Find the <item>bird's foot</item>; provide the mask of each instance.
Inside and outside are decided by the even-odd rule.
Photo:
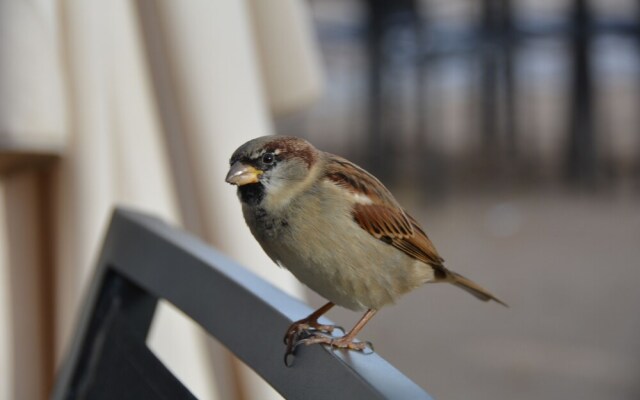
[[[313,335],[300,340],[294,345],[297,346],[302,344],[306,345],[321,344],[325,344],[335,348],[353,350],[364,352],[368,350],[373,353],[373,345],[370,341],[362,342],[356,342],[355,339],[346,335],[340,338],[336,338],[324,335]]]
[[[341,326],[320,324],[314,320],[303,319],[290,325],[284,337],[284,343],[288,345],[294,342],[296,342],[300,335],[304,333],[307,334],[318,333],[330,335],[336,330],[340,330],[344,335],[345,331]]]
[[[304,331],[302,338],[288,342],[285,354],[285,364],[288,368],[293,364],[296,348],[301,345],[325,344],[334,348],[359,351],[369,355],[375,351],[372,343],[368,341],[364,342],[355,342],[353,338],[347,335],[337,338],[322,333],[311,331]]]
[[[286,346],[285,359],[285,364],[290,367],[293,361],[295,349],[300,341],[313,336],[320,335],[331,335],[335,330],[340,330],[344,336],[344,328],[336,325],[329,325],[319,324],[316,320],[303,319],[292,324],[287,331],[284,338],[284,342]]]

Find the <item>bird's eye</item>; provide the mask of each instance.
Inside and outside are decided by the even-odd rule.
[[[269,152],[267,153],[265,153],[262,157],[262,162],[265,164],[270,164],[274,162],[274,154]]]

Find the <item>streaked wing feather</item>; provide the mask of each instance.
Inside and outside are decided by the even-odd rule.
[[[391,238],[407,238],[413,236],[413,229],[404,213],[398,213],[396,209],[384,205],[374,204],[354,204],[353,217],[360,226],[376,238],[381,239],[384,237]]]
[[[416,221],[410,216],[405,213],[410,220],[413,227],[414,234],[408,238],[400,240],[394,240],[393,245],[415,258],[432,265],[441,265],[445,261],[438,253],[435,247],[424,231],[420,227]]]
[[[442,266],[444,260],[440,257],[431,241],[415,220],[402,209],[389,191],[374,177],[363,169],[348,161],[339,157],[330,154],[326,177],[337,185],[349,190],[353,193],[365,196],[371,200],[370,204],[355,202],[353,210],[353,217],[359,226],[375,237],[393,246],[414,258],[436,267]]]

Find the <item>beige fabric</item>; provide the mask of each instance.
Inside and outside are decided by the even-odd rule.
[[[278,269],[271,269],[272,262],[266,257],[250,234],[243,221],[234,188],[223,182],[228,168],[228,158],[239,145],[251,138],[272,133],[272,128],[262,89],[246,8],[243,2],[212,2],[207,0],[191,1],[190,7],[168,0],[159,3],[166,34],[166,40],[177,96],[180,101],[181,120],[185,121],[183,132],[195,180],[200,213],[204,224],[204,235],[220,249],[226,252],[267,279],[282,283],[291,282],[290,275]],[[206,42],[192,40],[201,37],[209,38]],[[265,272],[264,265],[270,266]]]
[[[36,399],[45,397],[52,375],[53,336],[50,331],[51,316],[45,308],[52,288],[49,282],[44,282],[49,272],[44,270],[40,195],[41,187],[37,171],[17,171],[1,178],[0,231],[0,374],[0,399]],[[67,135],[66,115],[59,44],[57,40],[55,8],[51,2],[43,1],[5,0],[0,2],[0,163],[3,171],[13,170],[13,166],[23,166],[33,163],[38,164],[49,155],[58,155],[63,151]]]
[[[56,357],[59,361],[64,344],[69,337],[84,287],[91,274],[92,265],[96,258],[100,239],[110,212],[111,205],[115,202],[115,191],[113,179],[113,158],[110,132],[111,128],[108,105],[107,58],[105,43],[108,37],[106,30],[107,22],[103,17],[107,12],[106,3],[96,0],[79,2],[64,2],[61,10],[65,59],[69,79],[67,83],[70,114],[70,129],[66,152],[55,172],[54,225],[54,235],[57,239],[56,266]]]
[[[214,2],[203,0],[190,2],[188,7],[180,3],[167,0],[158,3],[158,12],[163,29],[167,58],[171,72],[173,92],[179,100],[179,120],[183,121],[182,130],[195,184],[199,218],[203,235],[220,249],[267,279],[296,294],[298,285],[289,274],[275,267],[259,248],[243,222],[234,189],[226,184],[223,178],[228,168],[228,157],[238,145],[253,137],[273,133],[264,97],[246,4],[242,2]],[[247,398],[280,397],[245,367],[242,372]],[[154,59],[152,66],[163,61]],[[194,40],[206,37],[206,41]]]
[[[310,18],[306,4],[298,0],[249,0],[249,4],[253,21],[254,35],[258,49],[268,102],[272,112],[278,114],[294,111],[309,105],[321,95],[323,84],[323,76],[321,72],[316,43],[310,24]]]
[[[64,101],[59,47],[57,42],[55,9],[52,2],[32,0],[2,0],[0,5],[0,144],[3,149],[29,149],[33,151],[41,151],[60,152],[66,140],[66,105]]]
[[[70,95],[73,105],[73,128],[67,151],[60,167],[57,197],[59,219],[56,224],[60,240],[57,308],[58,314],[58,349],[68,338],[80,297],[90,275],[89,270],[94,263],[103,229],[114,204],[130,204],[154,213],[170,221],[178,221],[177,208],[162,139],[155,113],[134,12],[131,2],[121,0],[110,2],[81,2],[70,4],[64,10],[70,68],[75,81],[70,83],[75,90]],[[203,336],[191,323],[182,319],[170,308],[160,306],[150,341],[151,347],[159,351],[167,350],[163,357],[186,385],[200,398],[216,398],[206,355],[201,351]],[[175,337],[185,338],[179,347],[175,345]],[[61,266],[70,266],[66,271]]]
[[[21,148],[61,156],[57,162],[38,169],[28,168],[4,177],[0,186],[0,302],[0,377],[14,376],[10,384],[0,384],[0,400],[18,398],[44,398],[54,364],[61,361],[114,204],[127,204],[155,214],[180,225],[184,215],[185,226],[203,236],[216,247],[297,296],[301,289],[288,273],[274,266],[259,248],[243,223],[234,188],[224,183],[228,157],[237,146],[252,137],[272,133],[270,107],[263,89],[268,85],[273,109],[300,107],[319,93],[320,76],[301,1],[290,1],[280,4],[293,35],[306,31],[306,38],[290,38],[293,80],[286,83],[264,69],[277,66],[263,49],[258,57],[253,21],[262,20],[260,35],[267,35],[275,16],[261,17],[267,10],[254,7],[253,18],[245,1],[201,0],[187,2],[114,0],[109,2],[90,0],[64,2],[8,0],[0,3],[2,33],[11,28],[12,40],[0,39],[0,86],[11,90],[0,94],[0,102],[19,100],[13,109],[0,106],[0,148],[13,152],[12,143],[20,143]],[[150,333],[149,346],[199,399],[280,397],[253,374],[228,360],[194,324],[172,308],[161,304]],[[18,53],[14,38],[31,38],[22,62],[40,62],[31,71],[17,71],[18,64],[3,61]],[[160,33],[160,41],[152,43],[146,33],[153,22]],[[36,81],[17,84],[26,76],[23,72],[37,74]],[[33,103],[21,103],[20,96],[35,99]],[[26,23],[15,24],[5,12]],[[286,58],[286,44],[276,52]],[[141,10],[153,10],[155,20]],[[212,371],[211,351],[216,362]],[[14,108],[22,104],[34,109]],[[53,246],[50,255],[45,244]],[[39,53],[37,46],[48,47]]]

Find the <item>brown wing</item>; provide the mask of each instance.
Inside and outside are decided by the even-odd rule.
[[[420,227],[415,219],[405,213],[411,222],[414,232],[411,237],[401,240],[397,240],[392,243],[395,246],[411,256],[428,264],[441,266],[444,260],[438,253],[435,247],[424,231]]]
[[[362,228],[375,237],[393,246],[414,258],[434,266],[441,266],[444,260],[440,257],[431,241],[414,219],[404,212],[388,190],[374,177],[363,169],[348,161],[339,157],[330,155],[326,176],[330,181],[354,193],[368,197],[372,202],[358,202],[354,204],[353,213],[353,218]]]

